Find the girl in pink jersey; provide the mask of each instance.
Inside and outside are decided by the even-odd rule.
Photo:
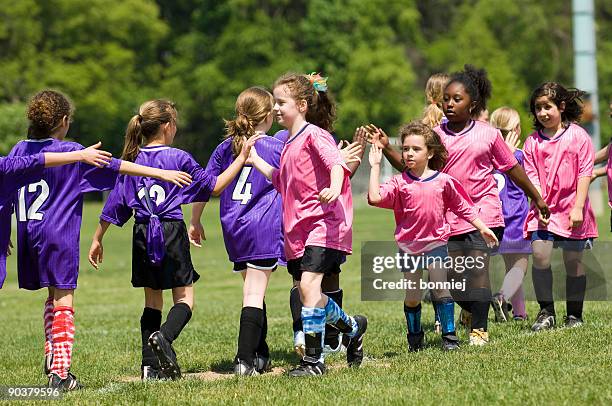
[[[339,273],[339,267],[345,256],[352,252],[352,200],[349,177],[350,173],[330,133],[309,122],[309,118],[314,118],[320,123],[333,123],[334,107],[325,93],[327,89],[326,81],[321,76],[289,74],[278,79],[274,85],[275,111],[278,122],[289,131],[289,137],[283,150],[279,169],[274,168],[261,159],[253,149],[252,158],[254,166],[270,179],[282,196],[285,251],[289,271],[299,283],[298,287],[302,304],[301,316],[305,338],[305,353],[298,367],[289,372],[290,376],[322,375],[326,371],[322,356],[326,323],[331,324],[350,338],[347,350],[347,359],[358,365],[363,357],[362,340],[367,327],[367,319],[363,316],[349,317],[333,300],[322,292],[321,285],[325,273]]]
[[[417,269],[406,270],[406,279],[414,281],[417,287],[413,289],[407,289],[404,304],[404,309],[408,330],[407,340],[410,351],[419,351],[425,347],[424,333],[421,327],[421,292],[418,287],[423,267],[429,271],[429,280],[435,282],[446,282],[446,271],[442,265],[447,256],[447,243],[450,233],[450,227],[444,217],[446,212],[450,210],[473,225],[479,232],[489,247],[496,245],[498,240],[494,232],[479,219],[471,201],[460,184],[448,174],[438,172],[446,164],[447,152],[439,136],[427,125],[417,122],[412,122],[400,128],[400,137],[402,144],[402,159],[405,163],[405,171],[383,185],[379,185],[381,150],[376,144],[372,145],[369,158],[372,167],[369,186],[368,200],[371,205],[394,210],[396,223],[395,238],[401,251],[416,256],[421,262]],[[458,349],[458,339],[455,333],[454,318],[454,303],[448,289],[435,289],[432,293],[440,319],[442,331],[442,347],[446,350]],[[436,263],[436,256],[441,259]]]
[[[491,84],[485,71],[466,64],[464,71],[453,74],[445,89],[443,101],[443,109],[448,122],[442,124],[434,129],[441,137],[449,153],[448,161],[442,171],[456,178],[465,188],[479,212],[479,216],[487,226],[493,230],[500,240],[503,234],[504,220],[495,180],[493,174],[495,169],[507,173],[513,181],[531,197],[543,218],[548,217],[548,207],[519,164],[506,145],[499,131],[484,122],[474,120],[486,107],[486,102],[491,94]],[[488,312],[492,296],[488,271],[489,265],[489,249],[478,231],[468,222],[458,217],[452,212],[447,212],[446,218],[451,228],[451,235],[449,239],[449,253],[452,257],[465,256],[482,260],[484,266],[480,269],[473,268],[462,275],[456,274],[455,279],[464,279],[469,287],[466,292],[452,291],[454,299],[464,310],[463,324],[470,327],[470,345],[485,345],[489,340],[487,329]],[[399,169],[404,169],[399,153],[389,146],[388,137],[379,129],[371,126],[372,137],[370,141],[378,143],[393,166]]]
[[[533,259],[532,275],[534,287],[540,310],[531,330],[537,331],[554,328],[556,316],[552,291],[553,281],[551,267],[552,248],[563,247],[563,257],[566,273],[566,295],[567,313],[564,324],[569,327],[580,326],[582,322],[582,312],[586,286],[586,276],[581,252],[592,243],[592,239],[598,236],[596,221],[588,197],[588,190],[593,170],[594,150],[588,133],[576,124],[582,113],[580,98],[585,93],[575,89],[567,90],[558,83],[548,82],[535,89],[530,100],[530,110],[534,117],[535,132],[525,141],[525,169],[540,191],[551,211],[549,224],[541,224],[533,206],[528,214],[525,226],[525,237],[532,239]]]

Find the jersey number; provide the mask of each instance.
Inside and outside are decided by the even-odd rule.
[[[29,220],[43,220],[43,213],[37,212],[47,199],[49,195],[49,185],[43,180],[38,182],[30,184],[19,189],[18,196],[18,201],[19,221],[23,222]],[[39,187],[41,189],[40,193],[32,203],[28,210],[26,207],[26,202],[25,200],[26,186],[28,193],[36,193]]]
[[[164,202],[166,198],[165,191],[161,186],[157,185],[152,185],[149,189],[149,196],[155,203],[158,207],[162,202]],[[142,200],[145,195],[145,191],[143,187],[142,189],[140,189],[138,193],[138,197]]]
[[[246,165],[242,170],[239,177],[233,192],[232,197],[233,200],[240,201],[243,205],[247,204],[252,196],[251,191],[251,183],[247,181],[249,175],[252,167]]]

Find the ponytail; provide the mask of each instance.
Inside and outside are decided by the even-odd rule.
[[[143,142],[142,129],[142,118],[139,114],[133,116],[129,122],[126,130],[124,146],[121,159],[129,161],[134,162],[136,158],[140,151],[140,146]]]
[[[256,86],[247,89],[240,93],[237,99],[235,106],[236,115],[233,120],[225,120],[226,133],[225,138],[232,138],[232,152],[234,157],[238,156],[242,149],[244,140],[252,137],[255,133],[255,127],[268,118],[271,113],[274,103],[274,99],[271,93],[267,90],[261,87]]]
[[[255,132],[253,121],[243,114],[238,114],[234,120],[225,120],[226,132],[226,138],[232,138],[232,152],[234,157],[238,156],[242,150],[244,138],[249,139]]]
[[[444,116],[442,109],[435,103],[430,103],[424,108],[421,121],[432,129],[436,127],[441,123]]]
[[[319,91],[315,90],[312,100],[312,104],[307,111],[306,116],[306,120],[311,123],[331,133],[334,131],[333,125],[336,118],[336,108],[333,100],[327,91]]]

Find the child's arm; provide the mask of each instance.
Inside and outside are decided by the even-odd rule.
[[[192,205],[192,215],[190,220],[190,224],[188,230],[188,234],[190,243],[197,247],[201,247],[202,240],[206,240],[205,233],[204,229],[201,223],[201,216],[205,207],[206,203],[204,202],[197,202]]]
[[[338,164],[332,167],[330,175],[330,187],[322,189],[319,195],[319,201],[323,203],[330,203],[336,200],[340,196],[343,182],[344,180],[344,172],[345,170],[342,165]]]
[[[379,180],[380,174],[380,163],[382,159],[382,152],[377,144],[372,144],[369,154],[369,160],[371,167],[370,178],[369,182],[368,195],[368,201],[372,204],[377,204],[382,201],[382,197],[380,193],[380,184]]]
[[[180,187],[186,186],[191,184],[192,178],[189,174],[181,171],[167,170],[140,165],[126,160],[122,160],[119,171],[122,174],[134,176],[151,177],[172,183]]]
[[[371,124],[365,127],[368,134],[368,142],[372,144],[378,144],[379,148],[381,148],[384,155],[394,168],[401,172],[403,172],[405,168],[404,164],[402,163],[402,159],[401,155],[398,151],[393,148],[389,141],[389,138],[385,132],[381,129]]]
[[[591,178],[587,177],[580,177],[578,180],[576,199],[575,203],[569,214],[569,225],[568,229],[579,227],[583,222],[583,212],[584,206],[588,193],[589,185],[590,187]]]
[[[489,228],[478,218],[477,218],[470,222],[478,231],[479,231],[486,242],[488,247],[492,248],[499,244],[499,242],[496,236],[493,231]]]
[[[608,157],[608,152],[609,144],[603,148],[598,151],[595,155],[594,164],[597,164],[602,163],[607,161]]]
[[[95,269],[99,269],[98,267],[98,263],[102,263],[103,257],[103,249],[102,240],[104,235],[108,228],[111,223],[107,222],[103,220],[100,220],[99,224],[94,234],[92,243],[89,251],[88,258],[89,262]]]
[[[506,172],[515,184],[521,188],[526,194],[526,195],[532,199],[539,211],[540,215],[540,222],[545,225],[549,222],[550,211],[546,203],[543,199],[539,191],[532,183],[527,176],[525,171],[520,164],[517,164]]]
[[[250,163],[269,180],[272,180],[273,173],[277,169],[270,165],[257,154],[256,148],[252,148],[249,159],[249,163]]]
[[[225,171],[218,176],[212,193],[213,196],[219,196],[224,189],[229,185],[238,174],[246,162],[249,157],[250,152],[256,141],[266,136],[265,134],[260,134],[244,140],[242,149],[240,153]]]
[[[45,159],[45,168],[60,166],[73,163],[82,162],[101,168],[109,164],[111,160],[112,154],[106,151],[100,150],[101,142],[99,142],[91,146],[81,150],[59,153],[48,152],[44,153]]]
[[[607,167],[602,167],[596,168],[593,170],[593,174],[590,181],[592,182],[593,181],[599,177],[604,176],[607,174]]]

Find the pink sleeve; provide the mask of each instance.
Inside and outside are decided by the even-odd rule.
[[[336,165],[341,165],[349,175],[351,173],[344,161],[337,146],[334,142],[332,137],[326,134],[314,133],[309,135],[308,145],[311,152],[320,159],[327,171],[331,171],[332,167]]]
[[[579,149],[579,169],[578,178],[585,177],[591,177],[592,175],[594,164],[594,148],[589,135],[584,132],[583,141]]]
[[[496,135],[492,148],[492,161],[494,168],[502,172],[505,172],[509,170],[513,167],[519,163],[503,139],[500,132],[497,130]]]
[[[526,139],[523,149],[524,159],[523,163],[525,171],[528,177],[534,186],[540,188],[540,182],[538,174],[535,163],[535,160],[533,148],[533,142],[532,135]]]
[[[444,188],[444,201],[448,209],[461,218],[469,222],[473,221],[477,218],[477,214],[471,199],[465,190],[457,180],[451,177],[450,177]]]
[[[277,169],[274,169],[272,173],[272,176],[271,181],[274,188],[279,192],[281,191],[280,188],[280,177],[279,172],[281,172]]]
[[[381,201],[378,203],[372,203],[369,199],[369,194],[368,197],[368,203],[373,206],[377,207],[390,209],[394,209],[396,205],[397,198],[399,194],[399,186],[396,181],[395,177],[390,180],[379,187],[379,192],[381,196]]]

